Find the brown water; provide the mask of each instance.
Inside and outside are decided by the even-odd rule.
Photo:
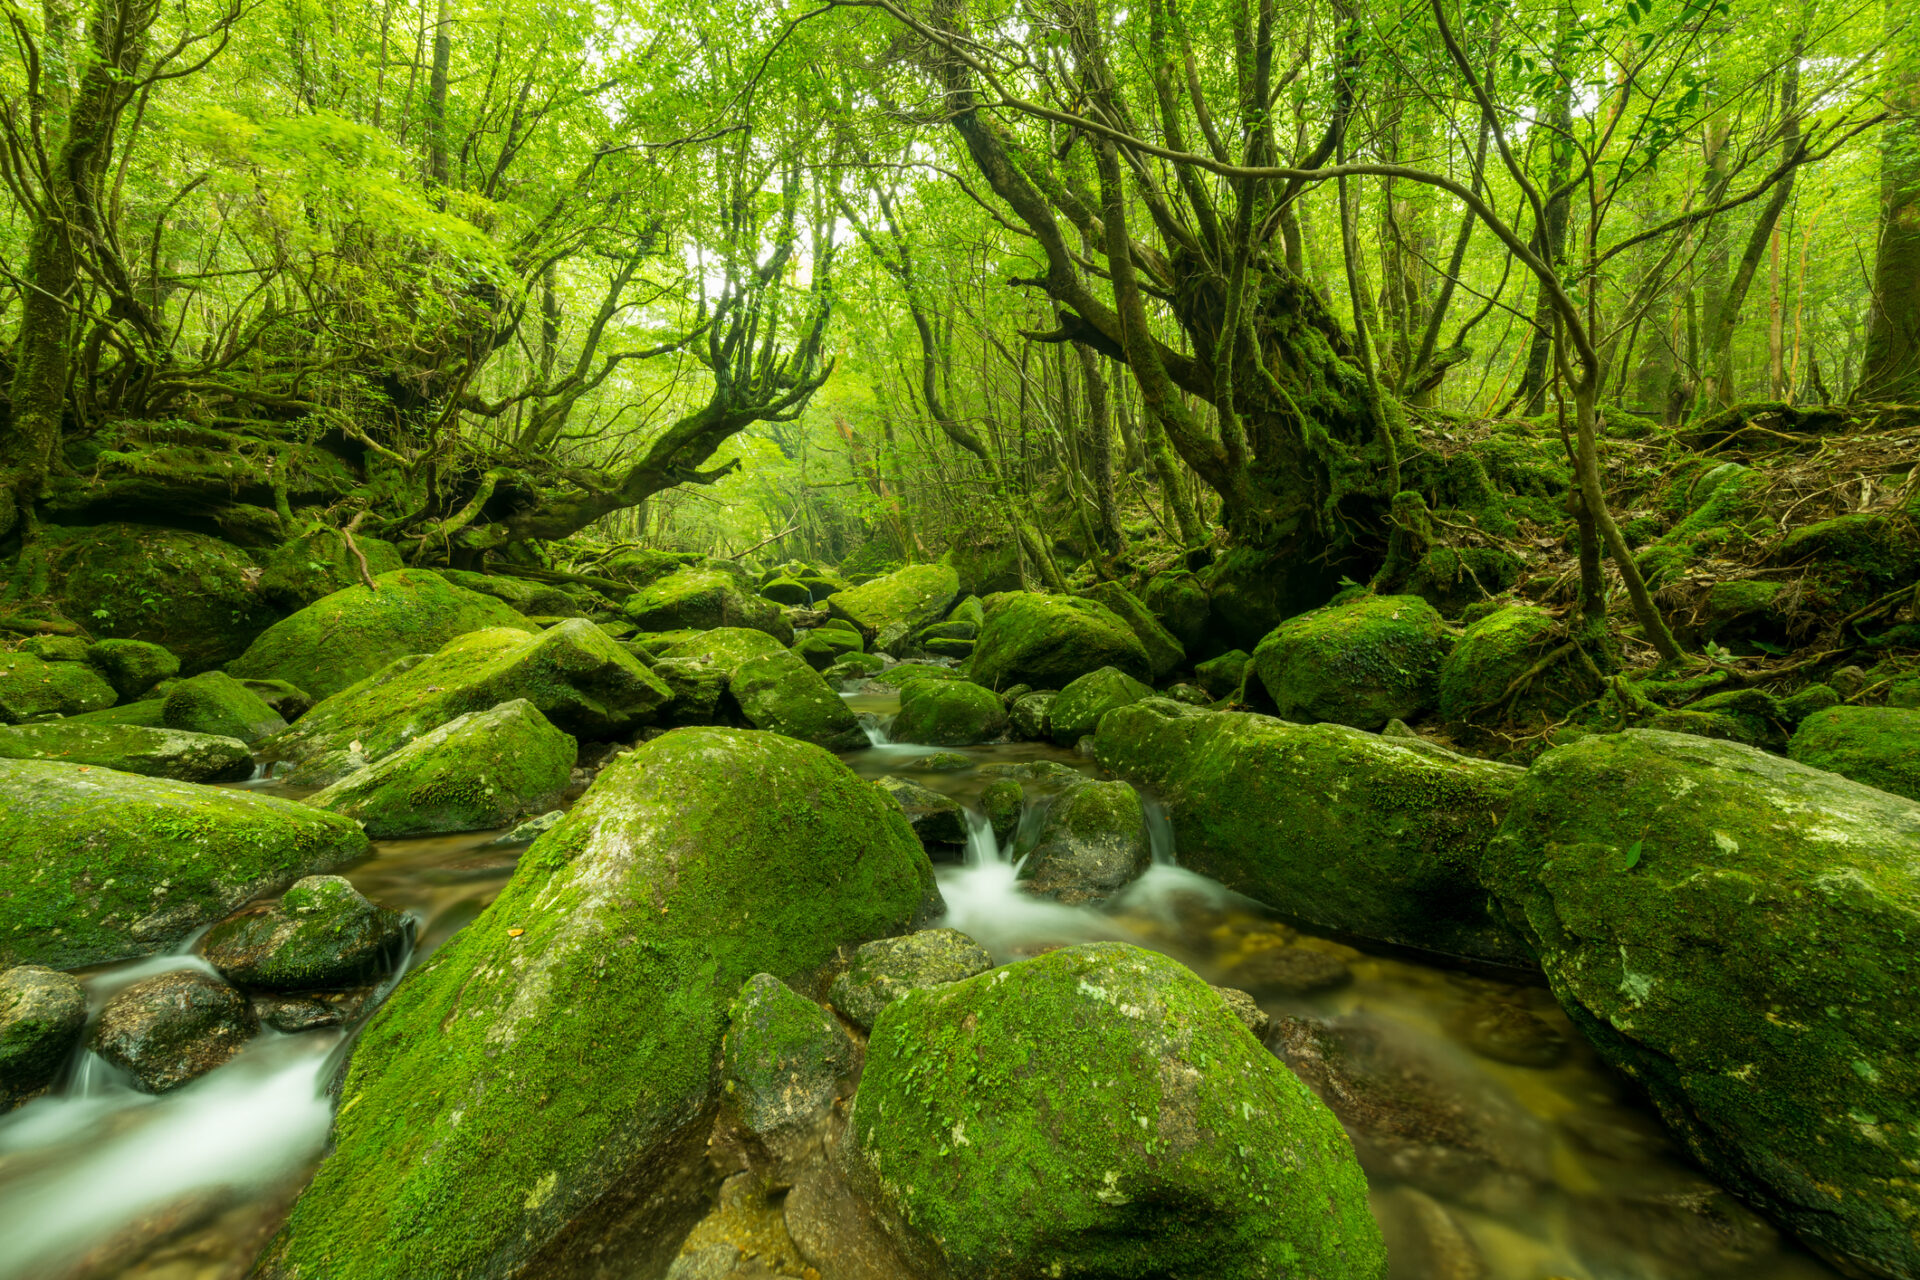
[[[1837,1276],[1716,1189],[1674,1152],[1655,1120],[1594,1057],[1543,988],[1472,977],[1299,934],[1255,905],[1178,866],[1163,824],[1155,867],[1108,911],[1060,907],[1021,894],[1012,863],[980,828],[964,864],[939,868],[951,922],[1007,961],[1049,946],[1109,937],[1168,952],[1217,984],[1255,988],[1279,969],[1348,975],[1340,985],[1306,995],[1267,986],[1258,995],[1267,1014],[1328,1024],[1345,1119],[1369,1172],[1375,1208],[1389,1242],[1394,1280],[1822,1280]],[[0,1278],[138,1277],[142,1280],[220,1280],[241,1275],[318,1158],[330,1112],[321,1086],[336,1064],[338,1031],[292,1036],[265,1033],[231,1064],[160,1100],[136,1094],[87,1054],[62,1092],[0,1119]],[[417,916],[416,962],[482,911],[510,878],[519,850],[486,847],[498,832],[379,843],[373,858],[345,873],[369,897]],[[1090,763],[1049,745],[1005,744],[960,750],[973,767],[927,770],[928,749],[883,746],[846,757],[863,777],[897,773],[971,804],[985,784],[977,765],[1053,761],[1091,772]],[[729,1196],[688,1247],[731,1241],[758,1259],[744,1274],[807,1276],[773,1206]],[[185,953],[111,967],[87,976],[94,1004],[134,977],[202,962]],[[1297,1050],[1305,1023],[1292,1023],[1269,1042]],[[889,716],[891,698],[854,698],[856,709]]]

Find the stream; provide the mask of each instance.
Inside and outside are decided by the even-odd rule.
[[[888,743],[876,729],[874,746],[844,757],[866,779],[897,773],[966,803],[973,818],[963,861],[937,866],[951,926],[970,934],[1004,963],[1059,945],[1109,938],[1167,952],[1220,986],[1250,986],[1265,951],[1318,952],[1327,971],[1351,974],[1343,984],[1302,996],[1256,992],[1266,1014],[1332,1023],[1378,1112],[1357,1136],[1397,1280],[1693,1280],[1722,1275],[1751,1280],[1836,1280],[1836,1274],[1713,1187],[1669,1145],[1656,1118],[1591,1054],[1544,987],[1503,982],[1300,934],[1257,905],[1179,866],[1170,826],[1149,802],[1154,866],[1106,909],[1067,907],[1022,893],[1016,859],[1035,826],[1036,810],[1004,851],[979,813],[980,766],[1051,761],[1094,773],[1091,763],[1047,744],[1017,743],[955,749],[971,767],[937,770],[923,767],[934,748]],[[96,1055],[82,1049],[56,1092],[0,1118],[0,1278],[7,1280],[232,1280],[243,1274],[318,1161],[332,1114],[324,1088],[344,1049],[339,1030],[287,1035],[266,1030],[230,1063],[161,1098],[140,1093]],[[521,849],[487,847],[497,831],[377,843],[375,857],[343,873],[368,897],[416,917],[415,964],[483,910],[509,879]],[[207,967],[189,948],[83,973],[92,1010],[125,984],[170,969]],[[1546,1066],[1497,1061],[1467,1047],[1487,1022],[1520,1029]],[[852,707],[882,725],[898,705],[891,696],[847,695]],[[768,1274],[805,1275],[789,1257]]]

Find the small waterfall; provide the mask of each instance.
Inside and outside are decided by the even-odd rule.
[[[885,729],[877,716],[861,716],[861,727],[867,736],[870,747],[880,747],[891,744]]]
[[[1164,808],[1157,800],[1142,797],[1143,810],[1147,828],[1153,866],[1176,866],[1173,828]]]
[[[1007,862],[985,813],[970,809],[966,813],[968,827],[967,840],[964,848],[963,865],[969,867],[980,867]]]

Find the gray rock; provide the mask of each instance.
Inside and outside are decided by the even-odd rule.
[[[1053,801],[1043,820],[1036,845],[1021,864],[1020,873],[1025,891],[1070,905],[1098,904],[1112,897],[1145,872],[1151,862],[1151,850],[1143,806],[1137,793],[1125,782],[1091,782],[1071,788]]]
[[[969,936],[951,928],[937,928],[863,944],[856,953],[852,967],[833,982],[829,995],[834,1008],[863,1031],[870,1030],[882,1010],[908,992],[958,981],[983,973],[994,967],[991,955]]]
[[[875,785],[887,793],[902,809],[914,831],[930,854],[964,848],[968,833],[966,811],[957,800],[907,779],[889,775],[876,780]]]
[[[752,976],[743,986],[730,1011],[724,1051],[726,1103],[746,1128],[762,1137],[807,1128],[829,1108],[855,1063],[855,1050],[848,1035],[825,1009],[796,993],[771,973]]]
[[[356,1017],[369,995],[367,988],[353,991],[302,993],[262,993],[254,996],[252,1002],[255,1013],[263,1024],[281,1032],[290,1034],[348,1024]]]
[[[1257,1039],[1264,1040],[1272,1025],[1272,1018],[1258,1004],[1252,995],[1240,989],[1215,985],[1213,989],[1219,994],[1227,1006]]]
[[[87,1018],[87,1002],[83,985],[73,976],[39,966],[17,966],[0,973],[0,1114],[52,1086],[78,1043]]]
[[[247,999],[218,979],[196,970],[176,970],[136,982],[116,994],[103,1008],[92,1035],[91,1047],[109,1062],[131,1074],[140,1090],[163,1094],[229,1062],[258,1031],[258,1021]]]
[[[202,943],[203,954],[228,979],[242,986],[280,990],[306,990],[344,987],[371,980],[392,969],[413,929],[409,916],[371,903],[340,876],[312,876],[295,883],[277,903],[256,905],[213,926]]]

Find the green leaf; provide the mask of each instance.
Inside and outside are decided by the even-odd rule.
[[[1637,865],[1641,857],[1643,841],[1637,839],[1627,850],[1619,866],[1622,871],[1628,871]]]

